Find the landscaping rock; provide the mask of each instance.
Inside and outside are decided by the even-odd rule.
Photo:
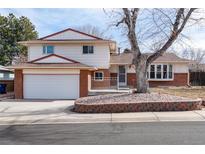
[[[147,93],[145,94],[115,94],[103,95],[88,97],[80,98],[75,101],[75,104],[74,111],[82,113],[108,113],[129,112],[135,112],[156,111],[179,111],[196,110],[201,109],[201,105],[202,101],[201,99],[194,99],[194,100],[187,98],[176,96],[166,94],[150,93],[152,94]]]

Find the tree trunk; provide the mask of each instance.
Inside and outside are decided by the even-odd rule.
[[[147,71],[148,67],[147,60],[147,56],[145,55],[141,55],[140,58],[138,58],[135,64],[136,72],[136,79],[137,79],[136,81],[137,93],[145,93],[149,92],[148,87],[149,89],[149,85],[147,79]]]

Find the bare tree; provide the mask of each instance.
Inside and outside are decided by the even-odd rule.
[[[198,19],[192,18],[193,13],[198,9],[193,8],[187,9],[183,8],[177,9],[149,9],[145,10],[145,9],[134,8],[130,9],[126,8],[123,8],[120,14],[118,11],[117,15],[118,19],[117,20],[116,26],[122,26],[126,32],[131,48],[133,55],[133,64],[135,65],[137,82],[136,81],[137,87],[137,93],[144,93],[148,92],[147,70],[149,65],[159,57],[163,55],[174,43],[182,35],[180,35],[186,26],[190,26],[194,23],[198,22]],[[147,44],[155,44],[154,50],[152,54],[143,54],[142,49],[142,45],[145,39],[148,39]]]
[[[102,38],[106,39],[110,39],[113,37],[105,32],[107,32],[107,30],[102,29],[96,26],[94,26],[87,24],[89,25],[78,26],[80,27],[75,27],[75,29],[76,29],[83,32],[96,36]]]
[[[182,53],[182,57],[188,59],[193,60],[195,64],[205,63],[205,51],[204,49],[196,48],[189,48],[185,49]]]

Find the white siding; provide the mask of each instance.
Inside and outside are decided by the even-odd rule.
[[[76,69],[23,69],[23,74],[80,74],[80,70]]]
[[[174,64],[174,72],[177,73],[188,73],[189,71],[188,64]]]
[[[95,38],[85,35],[71,31],[67,31],[62,33],[46,38],[45,40],[51,40],[66,39],[86,39],[84,40],[89,39],[95,39]]]
[[[118,69],[119,65],[111,65],[111,67],[109,69],[110,73],[118,73]]]
[[[108,44],[95,44],[94,47],[94,54],[83,54],[82,51],[83,45],[79,44],[77,44],[61,45],[59,44],[54,46],[54,53],[68,58],[71,59],[81,62],[81,63],[100,68],[109,68],[109,64],[110,58],[109,48]],[[44,56],[42,49],[44,47],[41,45],[33,45],[29,47],[29,56],[28,58],[29,60],[33,60],[41,57]]]
[[[110,70],[111,73],[118,73],[118,71],[119,65],[111,65]],[[126,65],[126,72],[129,73],[135,73],[135,71],[134,67],[128,67],[131,65]]]
[[[65,59],[54,56],[52,56],[47,58],[34,62],[37,63],[73,63],[73,62],[66,60]]]

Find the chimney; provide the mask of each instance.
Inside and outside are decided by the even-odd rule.
[[[118,47],[118,54],[120,54],[120,49],[122,48]]]

